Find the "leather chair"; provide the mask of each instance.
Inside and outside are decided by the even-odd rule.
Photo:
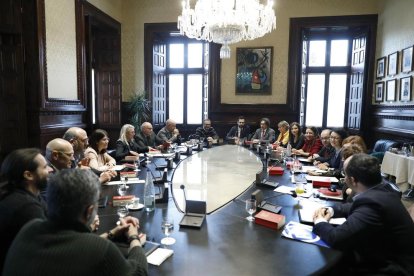
[[[375,144],[373,149],[373,153],[378,152],[385,152],[391,148],[398,147],[401,145],[397,142],[393,140],[383,139],[379,139]]]

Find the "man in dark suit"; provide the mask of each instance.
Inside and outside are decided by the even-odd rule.
[[[268,141],[272,144],[275,140],[275,131],[271,128],[270,127],[270,120],[267,118],[262,118],[260,123],[260,127],[261,128],[257,129],[252,138],[252,141],[255,143],[263,142],[264,141]]]
[[[250,128],[249,126],[245,124],[245,119],[243,116],[239,116],[237,123],[237,125],[232,127],[226,136],[226,140],[230,143],[233,143],[238,144],[239,140],[245,138],[247,140],[250,133]]]
[[[141,130],[139,134],[137,135],[135,139],[137,143],[140,148],[147,148],[148,150],[157,149],[162,149],[163,140],[160,138],[154,133],[152,124],[148,122],[144,122],[141,126]]]
[[[414,275],[414,225],[412,219],[396,194],[388,191],[382,181],[380,167],[376,158],[366,154],[355,154],[344,161],[345,182],[356,193],[353,203],[342,204],[333,208],[322,208],[316,211],[314,218],[315,225],[313,231],[332,247],[344,251],[345,257],[350,259],[344,262],[347,271],[343,274],[354,275],[358,274],[371,275]],[[332,217],[347,217],[346,223],[335,227],[327,222]]]

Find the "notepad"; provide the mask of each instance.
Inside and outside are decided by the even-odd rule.
[[[147,262],[150,264],[158,266],[161,264],[168,258],[172,255],[174,251],[170,249],[162,248],[157,248],[153,253],[148,256],[147,257]]]

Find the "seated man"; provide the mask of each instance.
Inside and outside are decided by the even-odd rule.
[[[196,135],[198,135],[200,137],[204,137],[210,145],[214,143],[217,143],[217,141],[219,137],[217,133],[213,127],[211,125],[211,120],[209,119],[205,119],[203,122],[203,126],[196,129]]]
[[[275,139],[275,132],[274,130],[270,128],[270,120],[267,118],[262,118],[260,123],[260,127],[261,128],[257,129],[252,138],[253,143],[265,142],[269,141],[267,142],[273,143]]]
[[[248,139],[250,134],[250,128],[249,126],[245,124],[245,119],[243,116],[239,116],[237,123],[237,125],[232,127],[226,136],[226,140],[230,143],[238,144],[241,138],[242,139]]]
[[[63,169],[67,169],[72,167],[75,160],[74,155],[74,150],[71,144],[67,141],[61,138],[57,138],[52,140],[47,144],[46,149],[46,157],[48,164],[53,170],[54,173]]]
[[[308,157],[309,162],[313,161],[314,165],[327,162],[335,155],[335,148],[331,146],[330,140],[330,136],[332,131],[329,129],[325,129],[321,132],[320,137],[322,144],[322,146],[321,151],[320,149],[318,153],[313,154],[313,155]]]
[[[90,232],[89,226],[97,213],[100,185],[97,176],[89,170],[63,170],[54,175],[50,180],[48,188],[48,221],[33,220],[22,228],[9,250],[4,266],[3,275],[148,275],[147,264],[138,233],[138,219],[129,217],[125,219],[120,219],[120,225],[111,230],[109,234],[101,237]],[[120,236],[124,234],[129,243],[129,251],[126,259],[117,246],[109,240],[112,236]],[[145,236],[144,234],[141,241],[144,242]]]
[[[176,123],[174,120],[170,119],[169,118],[166,122],[166,125],[158,132],[157,137],[161,140],[165,142],[172,143],[176,143],[179,138],[180,140],[180,135],[179,131],[176,127]]]
[[[86,131],[81,128],[77,127],[70,127],[65,133],[62,138],[67,141],[72,145],[74,151],[74,155],[75,163],[77,166],[82,161],[88,163],[87,159],[84,161],[84,152],[88,145],[88,137]]]
[[[1,168],[1,174],[5,177],[7,181],[0,191],[0,271],[2,270],[7,251],[18,232],[27,222],[35,218],[46,219],[46,204],[43,199],[39,196],[40,190],[46,188],[48,173],[48,167],[45,158],[41,155],[39,150],[34,148],[16,149],[5,158]]]
[[[163,149],[163,141],[154,133],[152,124],[148,122],[144,122],[141,126],[141,130],[138,134],[135,139],[137,143],[140,148],[145,148],[149,150],[159,149]]]
[[[345,182],[356,194],[353,203],[347,203],[333,208],[321,208],[315,212],[314,221],[315,225],[313,231],[331,247],[344,251],[349,260],[343,262],[348,270],[344,275],[361,275],[365,274],[374,275],[414,275],[414,225],[412,220],[397,194],[389,191],[382,182],[380,167],[376,158],[365,154],[355,154],[344,161]],[[333,226],[327,222],[332,217],[347,217],[346,222],[339,226]]]

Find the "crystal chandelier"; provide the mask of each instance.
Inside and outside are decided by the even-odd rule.
[[[184,0],[182,3],[182,13],[178,18],[178,28],[181,34],[191,38],[222,44],[220,51],[220,58],[230,58],[230,49],[229,44],[237,43],[242,40],[252,40],[263,36],[276,28],[276,17],[273,8],[273,0],[268,0],[266,5],[261,4],[259,0],[197,0],[194,9],[190,8],[190,0]]]

